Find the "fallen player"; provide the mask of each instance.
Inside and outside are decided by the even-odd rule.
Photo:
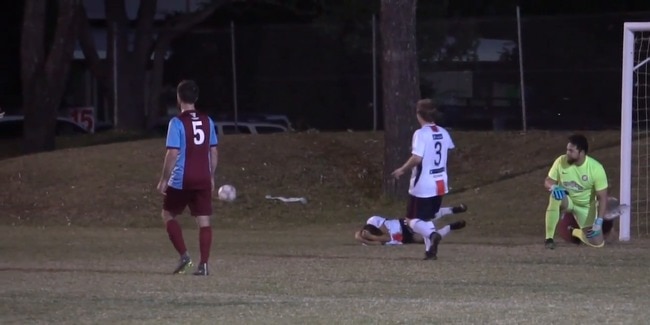
[[[372,216],[367,220],[365,225],[359,230],[355,232],[355,239],[365,245],[398,245],[405,244],[424,243],[422,236],[414,232],[408,225],[405,218],[393,219],[389,219],[379,216]],[[434,220],[436,220],[448,215],[458,214],[467,211],[467,207],[464,203],[454,207],[441,207]],[[441,228],[440,231],[446,234],[451,230],[456,230],[464,228],[467,223],[463,220],[459,220]]]
[[[580,228],[575,222],[569,226],[569,231],[572,237],[577,239],[588,246],[598,248],[603,247],[605,243],[605,239],[613,227],[614,220],[619,217],[628,209],[628,205],[621,205],[617,198],[613,197],[608,197],[606,211],[605,215],[603,217],[602,229],[601,233],[594,236],[592,235],[593,231],[592,227]]]

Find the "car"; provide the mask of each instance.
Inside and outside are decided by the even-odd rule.
[[[4,115],[0,120],[0,138],[4,139],[19,138],[23,137],[24,120],[24,116],[20,115]],[[55,134],[58,136],[67,135],[86,134],[90,133],[86,129],[69,118],[61,117],[57,117]]]
[[[264,134],[275,133],[290,132],[285,126],[271,123],[253,122],[218,121],[214,121],[216,131],[219,136],[230,134]],[[159,134],[165,135],[167,131],[168,123],[164,124],[158,124],[155,129]]]
[[[233,134],[262,134],[275,133],[288,132],[288,129],[284,126],[277,124],[269,123],[247,122],[221,121],[215,121],[215,127],[218,135]]]
[[[237,120],[241,122],[256,123],[265,123],[278,124],[284,126],[287,130],[292,131],[294,130],[291,123],[289,119],[286,115],[278,114],[256,113],[249,113],[243,112],[238,114]],[[220,120],[229,121],[234,120],[234,115],[231,113],[223,113],[215,115],[211,115],[212,120]]]

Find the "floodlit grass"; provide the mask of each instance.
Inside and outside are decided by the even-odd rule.
[[[415,244],[396,247],[364,247],[353,242],[353,231],[372,214],[400,217],[405,203],[381,199],[382,133],[283,134],[259,136],[226,136],[221,139],[218,184],[235,184],[240,197],[233,203],[216,202],[211,277],[171,276],[177,258],[159,219],[161,196],[154,191],[162,165],[165,144],[162,138],[70,149],[0,160],[0,179],[3,183],[0,212],[0,323],[221,324],[335,324],[400,323],[435,324],[608,323],[643,324],[650,316],[647,274],[649,241],[641,238],[624,245],[611,238],[605,248],[595,249],[560,242],[554,252],[543,249],[544,210],[548,199],[541,184],[552,161],[564,151],[567,133],[541,132],[528,133],[452,132],[457,146],[449,165],[452,190],[442,204],[468,203],[468,213],[448,217],[445,222],[465,218],[469,226],[442,240],[438,261],[421,261],[423,247]],[[614,195],[618,193],[619,132],[588,132],[595,157],[605,164]],[[185,239],[194,258],[198,257],[196,227],[190,217],[182,217]],[[266,194],[282,196],[307,196],[309,204],[287,204],[263,199]]]

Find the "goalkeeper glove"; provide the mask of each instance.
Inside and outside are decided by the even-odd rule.
[[[551,195],[557,200],[562,200],[566,197],[567,193],[566,189],[559,185],[553,185],[550,190],[551,191]]]
[[[587,238],[592,238],[597,236],[601,234],[602,228],[603,218],[597,217],[596,217],[595,221],[590,231],[587,232]]]

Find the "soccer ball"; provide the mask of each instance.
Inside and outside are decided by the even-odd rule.
[[[236,190],[234,186],[226,184],[226,185],[221,186],[218,190],[218,198],[223,201],[231,202],[231,201],[235,200],[237,193],[236,195]]]

